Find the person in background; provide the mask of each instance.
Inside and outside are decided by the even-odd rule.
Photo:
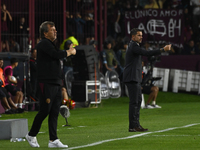
[[[28,52],[28,36],[29,28],[26,23],[25,20],[24,16],[23,18],[22,16],[20,19],[19,32],[20,30],[20,42],[21,52]]]
[[[62,104],[66,103],[69,99],[66,88],[64,87],[62,87]]]
[[[23,106],[23,94],[17,86],[17,80],[13,75],[13,69],[18,66],[18,59],[16,58],[12,58],[10,61],[11,65],[7,66],[4,68],[5,84],[5,89],[9,92],[14,96],[14,102],[17,107],[22,108]]]
[[[116,52],[116,57],[118,61],[118,67],[120,68],[119,71],[119,75],[122,75],[125,65],[125,60],[126,50],[128,46],[128,42],[125,41],[123,42],[122,43],[123,46]]]
[[[83,28],[84,30],[84,26],[86,23],[84,19],[83,19],[80,13],[81,12],[76,12],[76,16],[74,18],[76,29],[76,36],[81,46],[82,45],[84,44],[84,39],[83,41],[84,37],[84,32]]]
[[[31,99],[32,100],[36,102],[38,102],[39,97],[38,88],[37,90],[38,85],[37,78],[37,50],[38,49],[35,48],[31,49],[31,55],[29,63],[30,65],[30,84],[31,88],[30,95],[29,95]],[[37,103],[35,103],[35,110],[39,110],[39,104]],[[30,109],[28,110],[32,110],[33,105],[31,103],[28,108]]]
[[[75,31],[75,23],[73,15],[69,13],[71,12],[67,11],[66,11],[65,15],[66,13],[66,29],[67,33],[72,32],[70,31]]]
[[[0,87],[0,98],[1,104],[5,111],[5,114],[14,114],[15,112],[16,111],[12,108],[10,106],[8,102],[5,94]],[[13,106],[16,108],[17,108],[15,105]]]
[[[74,71],[73,70],[72,62],[71,57],[73,56],[69,56],[69,57],[63,59],[63,70],[64,76],[68,70]],[[70,40],[68,40],[65,42],[64,49],[70,49],[68,48],[73,46],[73,44],[71,40]]]
[[[146,85],[142,86],[142,93],[144,94],[148,94],[149,96],[145,106],[145,108],[149,109],[154,108],[160,108],[162,107],[156,104],[156,100],[159,90],[160,89],[156,86],[144,86]],[[150,103],[152,100],[152,104],[150,106]]]
[[[94,23],[93,14],[90,13],[86,15],[85,18],[86,24],[85,22],[84,29],[84,34],[86,38],[86,43],[84,44],[88,45],[91,39],[92,40],[94,37]]]
[[[142,61],[143,72],[142,73],[142,93],[144,94],[148,94],[149,96],[144,108],[150,109],[155,108],[160,108],[162,107],[156,104],[156,99],[159,91],[159,87],[155,86],[156,85],[150,84],[149,85],[148,80],[144,79],[149,77],[148,76],[147,74],[149,74],[145,72],[144,66],[144,62]],[[152,103],[150,106],[150,102],[152,101]],[[146,82],[148,83],[145,83]]]
[[[12,35],[9,39],[9,51],[12,52],[20,52],[20,47],[18,43],[16,41],[14,35],[12,38]]]
[[[12,21],[12,15],[11,17],[10,13],[6,8],[6,4],[5,3],[1,3],[1,36],[2,34],[1,40],[4,41],[8,41],[8,37],[10,37],[8,35],[9,31],[7,23],[8,19],[10,21]]]
[[[35,48],[31,50],[30,65],[30,81],[32,89],[32,93],[31,95],[34,99],[38,99],[37,95],[36,97],[37,85],[37,48],[36,50]]]
[[[133,3],[132,7],[134,11],[135,10],[140,10],[144,8],[141,6],[140,7],[139,0],[134,0]]]
[[[9,52],[9,45],[8,41],[2,41],[1,44],[1,52]]]
[[[12,100],[10,95],[8,93],[4,87],[5,87],[5,84],[3,72],[2,66],[3,68],[3,60],[4,59],[0,58],[0,95],[1,103],[4,109],[5,109],[5,113],[7,114],[20,113],[24,112],[24,109],[20,108],[17,108],[17,107]]]
[[[190,55],[196,55],[200,53],[200,51],[198,47],[195,43],[193,39],[190,39],[187,45],[186,43],[184,46],[183,54]]]
[[[110,41],[106,41],[104,47],[105,48],[102,52],[103,68],[103,73],[105,74],[107,70],[111,71],[116,69],[118,64],[117,59],[114,52],[112,48],[112,43]]]

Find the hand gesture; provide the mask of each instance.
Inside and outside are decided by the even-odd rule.
[[[67,56],[74,55],[76,54],[76,50],[73,46],[73,44],[71,44],[69,48],[69,50],[67,50]]]
[[[164,47],[165,52],[166,51],[170,51],[171,49],[171,44],[167,45]]]

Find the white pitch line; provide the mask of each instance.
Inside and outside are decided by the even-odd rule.
[[[195,124],[191,124],[179,127],[175,127],[162,130],[151,132],[147,132],[143,133],[130,136],[121,138],[111,139],[101,141],[85,145],[73,147],[65,149],[62,150],[70,150],[82,148],[94,146],[102,144],[108,142],[110,142],[118,140],[122,140],[134,138],[139,137],[150,134],[155,133],[159,133],[168,131],[177,129],[190,127],[192,126],[199,125],[200,123],[193,123]]]
[[[173,137],[181,137],[192,136],[194,135],[145,135],[148,136],[153,136],[160,137],[158,136],[168,137],[172,136]],[[200,135],[196,135],[199,136],[200,136]]]

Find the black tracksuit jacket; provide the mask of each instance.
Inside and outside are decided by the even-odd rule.
[[[54,43],[48,39],[44,38],[42,38],[42,40],[38,43],[36,47],[37,51],[37,78],[39,83],[47,83],[61,85],[62,83],[62,72],[61,68],[60,59],[67,57],[67,53],[66,50],[62,51],[57,48],[56,47]]]

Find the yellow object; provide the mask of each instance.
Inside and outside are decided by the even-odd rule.
[[[73,47],[75,47],[79,45],[78,41],[77,40],[74,36],[70,36],[70,37],[64,40],[60,46],[60,50],[64,50],[64,46],[66,41],[71,40],[73,44]]]

